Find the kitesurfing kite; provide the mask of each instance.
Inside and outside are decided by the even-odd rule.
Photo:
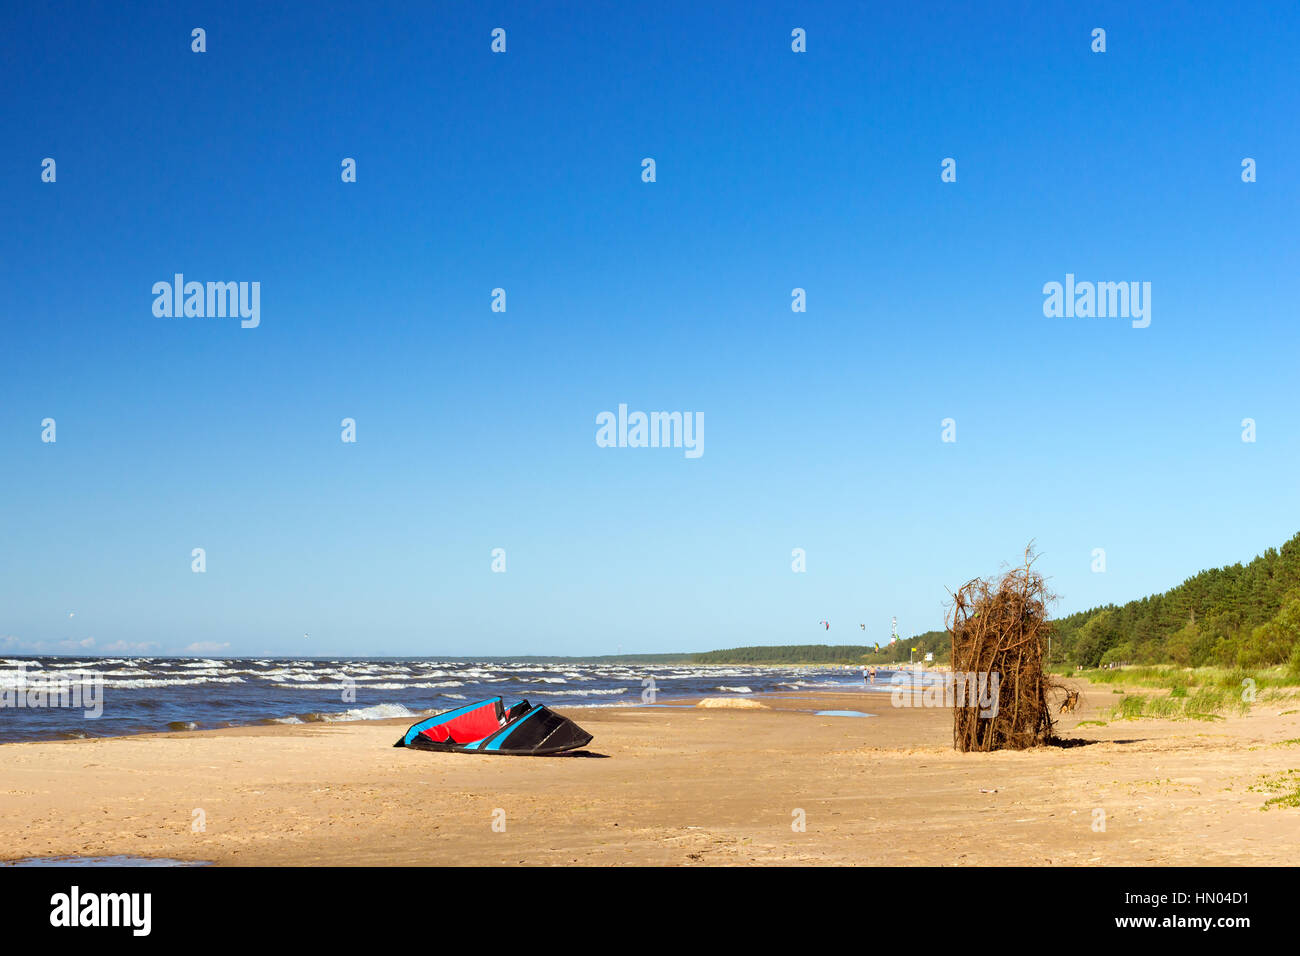
[[[820,620],[819,624],[823,625],[825,630],[829,630],[829,622],[826,620]]]
[[[422,719],[411,726],[393,746],[436,751],[517,755],[545,755],[558,753],[586,746],[594,738],[570,720],[543,706],[532,706],[525,699],[506,709],[501,697],[495,697]]]

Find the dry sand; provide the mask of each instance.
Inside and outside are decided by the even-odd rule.
[[[1111,721],[1104,727],[1076,725],[1110,707],[1115,697],[1107,687],[1091,687],[1078,714],[1064,717],[1059,731],[1089,745],[965,756],[952,751],[949,711],[892,708],[886,693],[764,695],[770,709],[613,708],[566,711],[596,737],[590,750],[607,757],[514,758],[433,753],[391,748],[407,721],[275,726],[0,746],[0,860],[33,856],[126,854],[206,860],[235,865],[314,864],[716,864],[1249,865],[1294,863],[1300,808],[1261,809],[1268,795],[1247,789],[1264,775],[1300,767],[1300,713],[1278,714],[1299,704],[1256,704],[1251,715],[1216,721]],[[817,709],[864,710],[879,716],[868,718],[814,716]],[[1094,832],[1095,810],[1105,811],[1105,832]],[[807,830],[795,832],[796,810],[803,811]],[[204,829],[194,833],[195,810],[202,810]]]

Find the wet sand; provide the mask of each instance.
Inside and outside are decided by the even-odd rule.
[[[596,737],[589,750],[601,757],[511,758],[411,751],[390,746],[410,721],[283,725],[100,739],[0,745],[0,858],[119,854],[205,860],[227,865],[538,864],[764,865],[783,864],[878,865],[1291,865],[1300,808],[1261,809],[1270,794],[1249,790],[1265,776],[1300,767],[1300,703],[1258,702],[1250,715],[1215,721],[1120,720],[1080,727],[1113,706],[1110,687],[1086,687],[1080,712],[1063,717],[1058,732],[1083,744],[995,754],[954,753],[950,711],[891,707],[888,692],[757,694],[768,709],[596,708],[563,711]],[[875,717],[815,716],[814,710],[867,711]]]

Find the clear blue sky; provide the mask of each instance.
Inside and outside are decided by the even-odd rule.
[[[1294,4],[1187,4],[1160,11],[1129,3],[925,4],[218,4],[8,4],[0,21],[0,209],[0,651],[218,649],[224,654],[587,654],[802,642],[875,640],[941,626],[946,590],[1013,559],[1032,537],[1065,612],[1162,590],[1203,568],[1246,559],[1300,530],[1300,403],[1296,403],[1300,13]],[[151,285],[180,271],[190,279],[260,281],[262,323],[153,317]],[[703,412],[705,453],[595,446],[595,416],[618,407]],[[1152,282],[1152,321],[1044,318],[1042,285],[1078,279]],[[940,183],[942,158],[958,160],[958,182]],[[358,182],[340,182],[341,158],[357,159]],[[807,29],[808,53],[790,52],[792,28]],[[342,418],[357,419],[358,443],[340,442]],[[207,29],[207,53],[191,53],[191,28]],[[507,53],[489,51],[492,28],[507,29]],[[791,313],[792,288],[807,289],[808,312]],[[489,310],[492,288],[507,289],[507,313]],[[1258,183],[1241,182],[1242,158],[1258,161]],[[1092,28],[1107,29],[1107,53],[1090,51]],[[192,548],[206,548],[207,573],[191,573]],[[641,182],[642,158],[656,158],[657,183]],[[1240,441],[1244,417],[1257,419],[1258,442]],[[57,182],[41,183],[42,158],[57,160]],[[790,571],[794,547],[807,550],[807,573]],[[507,549],[507,573],[489,570],[496,547]],[[57,420],[57,443],[40,441],[45,417]],[[946,417],[957,420],[957,442],[940,442]],[[1090,571],[1096,547],[1107,550],[1107,572]]]

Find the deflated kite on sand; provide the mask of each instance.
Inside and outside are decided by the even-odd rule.
[[[422,719],[411,726],[393,746],[436,751],[514,755],[543,755],[554,754],[586,746],[594,738],[570,720],[543,706],[532,706],[525,699],[506,709],[502,697],[495,697]]]

